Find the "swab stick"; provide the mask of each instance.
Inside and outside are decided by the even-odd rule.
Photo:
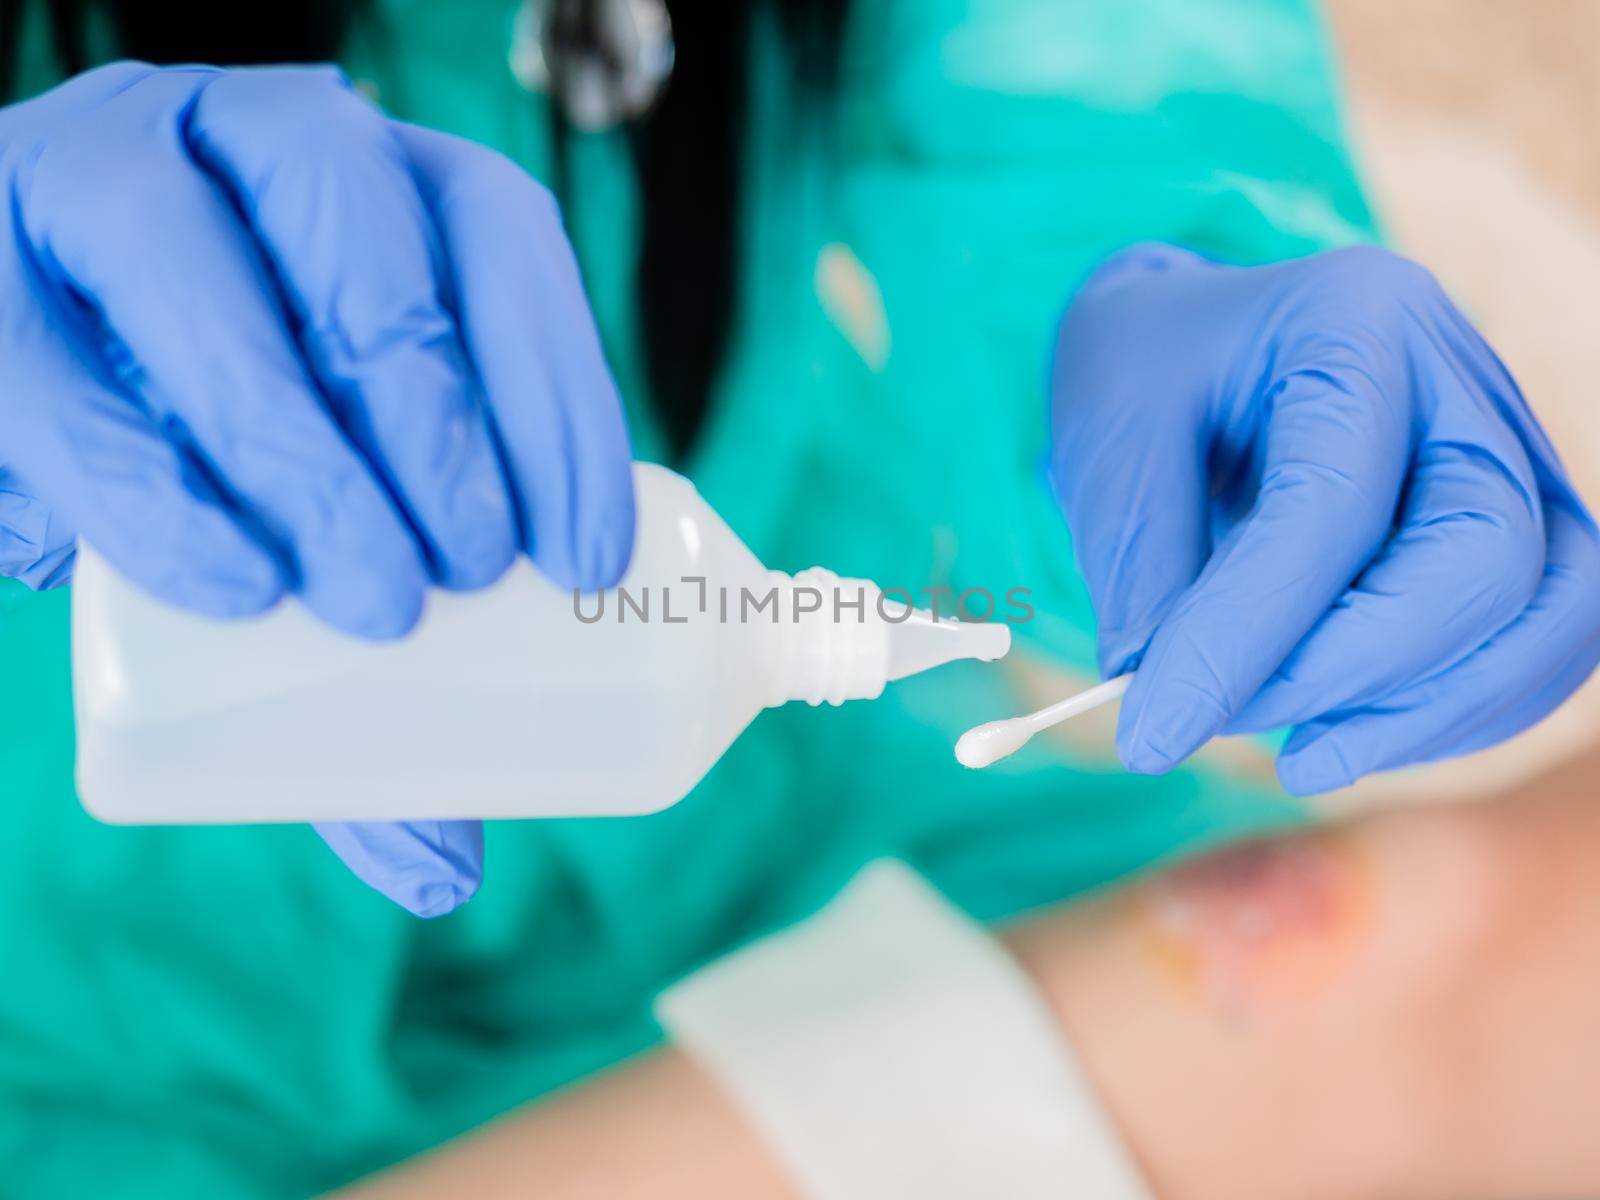
[[[959,738],[955,748],[955,756],[962,765],[971,768],[985,767],[1018,751],[1037,733],[1117,699],[1125,693],[1133,677],[1132,672],[1112,679],[1025,716],[995,721],[974,727]]]

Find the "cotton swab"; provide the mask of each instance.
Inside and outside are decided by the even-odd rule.
[[[962,765],[973,769],[985,767],[1018,751],[1037,733],[1117,699],[1126,692],[1134,676],[1129,673],[1114,678],[1025,716],[989,722],[969,730],[960,737],[955,748],[955,756]]]

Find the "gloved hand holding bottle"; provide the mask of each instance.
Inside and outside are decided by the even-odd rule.
[[[1590,675],[1600,657],[1600,534],[1509,373],[1424,269],[1378,248],[1354,248],[1258,268],[1227,267],[1171,246],[1150,243],[1114,255],[1086,283],[1061,325],[1053,376],[1053,475],[1100,624],[1100,665],[1107,676],[1138,668],[1121,713],[1117,749],[1130,770],[1161,774],[1215,735],[1294,727],[1277,763],[1283,785],[1301,795],[1343,786],[1372,771],[1469,752],[1509,737],[1547,714]]]
[[[492,584],[521,552],[562,586],[607,587],[625,570],[633,537],[631,457],[620,404],[552,197],[504,157],[473,143],[388,120],[329,69],[216,70],[120,63],[85,74],[0,116],[0,367],[6,416],[0,454],[0,572],[39,587],[67,581],[78,535],[149,593],[195,611],[226,616],[261,612],[289,593],[332,627],[367,638],[395,638],[417,622],[428,585],[467,590]],[[419,915],[444,913],[472,894],[481,873],[481,831],[473,824],[326,826],[321,834],[359,875]]]

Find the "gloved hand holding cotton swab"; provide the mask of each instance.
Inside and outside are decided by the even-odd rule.
[[[962,735],[955,746],[955,756],[962,765],[972,769],[986,767],[1018,751],[1037,733],[1120,698],[1127,690],[1134,676],[1131,671],[1024,716],[990,722],[973,728]]]

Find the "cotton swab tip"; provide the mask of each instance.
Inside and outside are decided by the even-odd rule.
[[[1034,730],[1025,719],[1015,718],[990,722],[967,731],[958,739],[955,749],[955,757],[963,766],[973,769],[986,767],[1020,750],[1032,737]]]
[[[960,763],[969,768],[983,768],[1020,750],[1034,734],[1120,698],[1128,689],[1133,677],[1129,672],[1025,716],[995,721],[971,729],[959,738],[955,748],[955,756]]]

